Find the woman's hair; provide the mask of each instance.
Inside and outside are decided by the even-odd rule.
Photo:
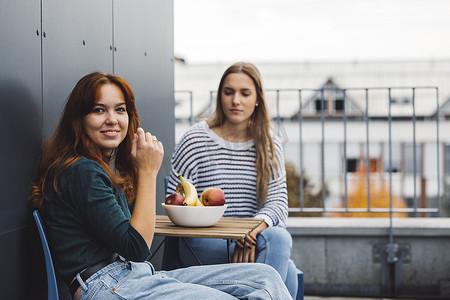
[[[256,188],[256,194],[258,202],[261,206],[265,203],[267,196],[267,184],[270,177],[275,175],[279,168],[280,160],[276,153],[270,131],[270,120],[266,104],[260,73],[256,66],[251,63],[239,62],[230,66],[223,74],[219,84],[216,101],[216,109],[208,119],[207,122],[210,127],[214,127],[221,126],[225,123],[226,117],[223,110],[222,103],[222,93],[225,80],[228,75],[234,73],[242,73],[248,75],[252,80],[256,89],[258,106],[256,106],[254,111],[250,118],[248,126],[249,131],[249,135],[253,138],[256,150],[256,169],[257,173]]]
[[[28,203],[30,207],[43,210],[48,199],[46,194],[49,184],[53,184],[53,189],[58,192],[58,180],[63,172],[82,157],[95,161],[101,165],[115,186],[123,190],[129,203],[134,200],[136,191],[134,183],[137,177],[137,169],[131,155],[131,150],[134,134],[139,126],[139,118],[135,103],[134,95],[130,86],[125,80],[113,74],[107,74],[99,72],[93,72],[80,79],[69,96],[56,129],[52,136],[43,150],[42,157],[38,167],[37,177],[32,186]],[[129,119],[128,130],[125,138],[114,152],[115,158],[115,172],[109,167],[109,158],[104,155],[99,146],[94,143],[85,132],[82,123],[83,118],[91,112],[100,94],[100,88],[107,84],[112,84],[120,88],[123,94]]]

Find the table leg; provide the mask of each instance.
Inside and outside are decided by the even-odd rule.
[[[227,239],[227,251],[228,263],[231,263],[230,248],[230,243],[231,243],[230,239]]]
[[[148,260],[149,261],[151,260],[158,251],[162,245],[163,245],[166,240],[166,237],[164,237],[163,241],[159,244]]]
[[[190,251],[191,253],[192,254],[199,264],[200,265],[202,265],[201,261],[199,259],[192,248],[191,247],[188,243],[184,237],[183,236],[183,240]]]
[[[245,260],[245,254],[246,246],[247,238],[247,234],[244,238],[244,242],[243,253],[242,262],[246,261]]]

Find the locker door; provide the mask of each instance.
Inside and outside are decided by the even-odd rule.
[[[1,105],[0,130],[1,135],[0,160],[0,188],[1,192],[0,229],[0,256],[4,258],[0,272],[1,299],[31,299],[27,291],[31,290],[29,276],[35,276],[30,264],[37,253],[32,251],[31,242],[27,235],[30,227],[26,220],[32,218],[25,206],[30,184],[35,173],[35,165],[40,155],[41,125],[42,108],[41,103],[41,71],[40,0],[18,0],[16,1],[2,1],[0,12],[0,101]],[[35,293],[34,299],[40,299],[39,293]],[[38,277],[34,284],[40,284]],[[25,249],[31,250],[25,254]]]
[[[64,104],[70,92],[81,77],[93,71],[112,72],[112,0],[68,0],[64,1],[56,0],[42,0],[42,17],[43,41],[42,45],[43,59],[43,121],[44,135],[47,139],[54,130]]]
[[[114,72],[118,75],[124,77],[131,85],[135,94],[137,106],[139,111],[143,128],[150,131],[158,136],[164,136],[164,144],[167,149],[173,149],[174,137],[174,121],[173,34],[173,1],[161,0],[114,0]]]
[[[156,135],[163,142],[166,153],[157,180],[157,214],[161,211],[160,203],[164,201],[164,177],[168,175],[170,170],[170,157],[175,144],[174,131],[175,120],[174,114],[173,39],[173,2],[166,0],[114,0],[114,73],[126,79],[130,84],[134,92],[142,126],[146,130]],[[152,261],[156,269],[161,269],[162,251],[160,251]],[[155,251],[154,246],[161,242],[161,238],[156,237],[151,250]]]

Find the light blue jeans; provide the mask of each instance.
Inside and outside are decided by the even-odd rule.
[[[227,299],[291,299],[288,291],[284,285],[278,273],[272,267],[262,264],[240,264],[197,266],[169,271],[162,271],[156,272],[150,262],[139,262],[117,261],[103,268],[79,285],[82,292],[80,300],[93,299],[104,300],[125,299],[129,300],[136,299],[212,299],[216,300]]]
[[[278,272],[293,298],[296,297],[298,285],[297,279],[296,266],[290,258],[292,247],[292,238],[290,234],[286,229],[279,227],[270,227],[259,233],[257,237],[255,256],[255,262],[267,264],[271,266]],[[162,268],[165,270],[171,270],[175,268],[197,265],[199,264],[186,245],[185,240],[200,260],[203,265],[220,264],[228,263],[227,244],[226,240],[219,239],[197,238],[168,238],[166,241]],[[234,242],[230,244],[230,255],[232,255],[235,246]]]

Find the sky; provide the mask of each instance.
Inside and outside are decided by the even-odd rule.
[[[187,63],[218,63],[239,61],[266,62],[363,60],[430,59],[450,59],[450,0],[174,0],[174,55],[185,59]]]

